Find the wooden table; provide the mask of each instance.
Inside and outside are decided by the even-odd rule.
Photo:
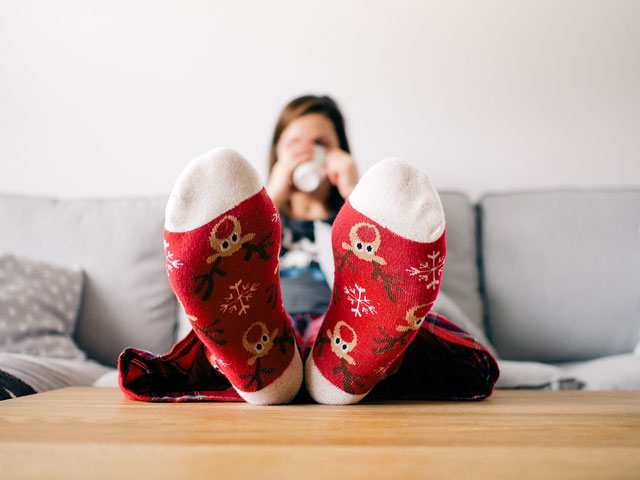
[[[152,404],[126,400],[117,389],[71,388],[0,402],[0,478],[74,479],[133,478],[190,480],[194,478],[300,479],[321,478],[326,480],[396,478],[506,478],[597,478],[601,479],[640,478],[640,392],[497,391],[490,399],[480,402],[399,402],[343,406],[299,405],[260,407],[239,403]]]

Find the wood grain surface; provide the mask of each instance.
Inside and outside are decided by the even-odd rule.
[[[349,406],[295,405],[262,407],[239,403],[145,403],[126,400],[118,390],[86,387],[64,389],[0,402],[0,478],[55,479],[121,478],[182,479],[205,478],[317,479],[472,478],[565,478],[640,479],[640,392],[497,391],[490,399],[479,402],[403,402],[365,403]]]

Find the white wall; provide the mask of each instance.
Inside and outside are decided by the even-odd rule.
[[[64,1],[0,0],[0,191],[69,196],[111,196],[168,193],[175,177],[190,159],[217,145],[237,148],[263,172],[271,133],[278,111],[291,97],[308,92],[334,95],[345,110],[353,151],[363,170],[388,155],[403,155],[431,172],[437,187],[462,189],[474,196],[490,191],[547,186],[640,185],[640,2],[636,1],[394,1],[362,1],[324,0],[311,6],[297,0],[241,1],[68,0]]]

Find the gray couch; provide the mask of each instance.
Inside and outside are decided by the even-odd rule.
[[[614,191],[591,190],[523,192],[484,196],[475,205],[462,193],[442,192],[447,222],[448,254],[440,297],[434,308],[473,334],[497,356],[502,373],[497,388],[640,389],[640,355],[637,348],[640,332],[640,188]],[[166,279],[162,229],[165,198],[99,200],[95,199],[56,199],[0,194],[0,256],[10,254],[84,271],[84,281],[76,317],[55,335],[68,335],[86,355],[62,360],[43,353],[10,351],[1,326],[11,321],[1,303],[16,289],[0,271],[0,370],[21,378],[36,391],[73,384],[115,384],[114,368],[119,354],[128,345],[164,354],[188,329]],[[54,306],[58,293],[46,296]],[[40,310],[55,311],[45,305]],[[45,325],[39,332],[50,332]]]

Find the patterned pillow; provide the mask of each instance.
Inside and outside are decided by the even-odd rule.
[[[66,268],[10,255],[0,256],[0,352],[16,353],[67,359],[84,359],[85,355],[75,344],[71,338],[80,306],[83,282],[83,272],[78,268]]]

